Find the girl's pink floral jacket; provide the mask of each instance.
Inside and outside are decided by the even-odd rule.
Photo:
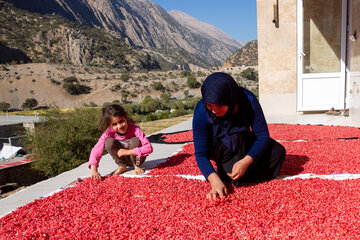
[[[99,165],[99,163],[102,156],[106,138],[113,138],[121,141],[122,140],[129,139],[133,137],[138,137],[141,142],[142,147],[138,147],[133,149],[136,154],[140,157],[142,156],[146,156],[153,152],[153,149],[151,144],[146,137],[142,130],[136,125],[130,122],[128,122],[128,129],[125,135],[124,136],[120,136],[110,127],[104,132],[92,150],[90,156],[88,163],[89,169],[91,165],[95,165],[97,168]]]

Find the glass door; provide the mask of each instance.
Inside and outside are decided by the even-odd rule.
[[[336,109],[343,109],[345,101],[345,60],[346,56],[345,52],[346,40],[346,0],[298,0],[298,19],[297,23],[298,39],[298,78],[297,101],[297,111],[310,111],[327,110],[333,107]]]

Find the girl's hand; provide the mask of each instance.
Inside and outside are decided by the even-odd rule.
[[[244,175],[246,171],[249,166],[253,161],[252,157],[248,155],[245,156],[245,157],[237,162],[233,165],[232,172],[230,173],[228,173],[228,175],[231,179],[236,180],[240,178]]]
[[[227,193],[227,189],[225,185],[216,173],[213,173],[208,176],[208,180],[210,181],[212,188],[208,194],[205,196],[209,199],[216,199],[218,195],[220,198],[224,198],[225,197]]]
[[[117,153],[118,157],[126,156],[130,154],[127,154],[127,151],[129,150],[123,149],[119,149]]]
[[[136,155],[136,153],[131,149],[119,149],[117,153],[118,157],[126,156],[131,155]]]
[[[101,176],[97,170],[97,167],[93,165],[91,165],[91,175],[92,179],[100,181],[101,180]]]

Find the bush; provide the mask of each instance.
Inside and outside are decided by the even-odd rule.
[[[163,93],[160,95],[160,97],[162,101],[162,103],[166,104],[170,102],[171,96],[169,94]]]
[[[125,82],[127,82],[130,78],[130,76],[126,73],[125,73],[121,75],[120,79]]]
[[[50,80],[53,84],[60,85],[61,85],[61,82],[58,81],[52,78]]]
[[[68,77],[64,79],[63,80],[64,83],[73,84],[78,83],[79,82],[77,78],[73,76],[69,77]]]
[[[198,81],[197,81],[195,76],[191,75],[193,76],[189,76],[187,79],[187,83],[186,81],[188,87],[191,88],[198,88],[200,85]]]
[[[38,101],[34,98],[32,98],[28,99],[30,98],[26,99],[24,103],[22,104],[22,108],[25,109],[30,109],[37,106],[38,105]]]
[[[159,91],[163,91],[164,89],[164,87],[161,82],[152,82],[151,86],[154,90]]]
[[[189,90],[185,90],[184,93],[185,98],[188,98],[189,96]]]
[[[248,68],[246,69],[240,73],[240,76],[246,78],[250,80],[257,81],[258,81],[258,72],[253,68]]]
[[[197,77],[203,77],[207,75],[201,71],[197,71]]]
[[[186,100],[184,104],[184,108],[187,110],[194,110],[197,104],[201,98],[199,97],[195,98],[194,98]]]
[[[0,111],[6,111],[10,108],[10,104],[6,102],[0,102]]]
[[[33,152],[38,160],[32,163],[32,167],[44,173],[48,176],[51,177],[72,169],[88,161],[89,155],[92,148],[96,143],[102,132],[98,128],[96,120],[100,114],[100,110],[91,108],[76,109],[76,110],[62,115],[59,110],[55,108],[46,111],[43,117],[45,121],[38,124],[34,133],[27,133],[27,136],[25,140],[25,146]]]
[[[69,94],[73,95],[77,95],[85,93],[85,94],[90,92],[91,88],[80,84],[79,83],[78,79],[75,77],[68,77],[63,80],[63,89],[65,89]]]
[[[187,70],[183,70],[182,72],[181,70],[180,76],[183,78],[188,77],[192,75],[192,72]]]
[[[121,88],[120,84],[117,84],[113,86],[109,89],[113,92],[115,92],[121,89]]]
[[[170,114],[170,117],[176,117],[188,114],[188,112],[186,110],[182,109],[178,109],[176,110]]]

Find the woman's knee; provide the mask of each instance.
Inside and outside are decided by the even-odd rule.
[[[284,159],[285,159],[286,154],[286,150],[284,146],[279,143],[277,145],[277,151],[279,158]]]

